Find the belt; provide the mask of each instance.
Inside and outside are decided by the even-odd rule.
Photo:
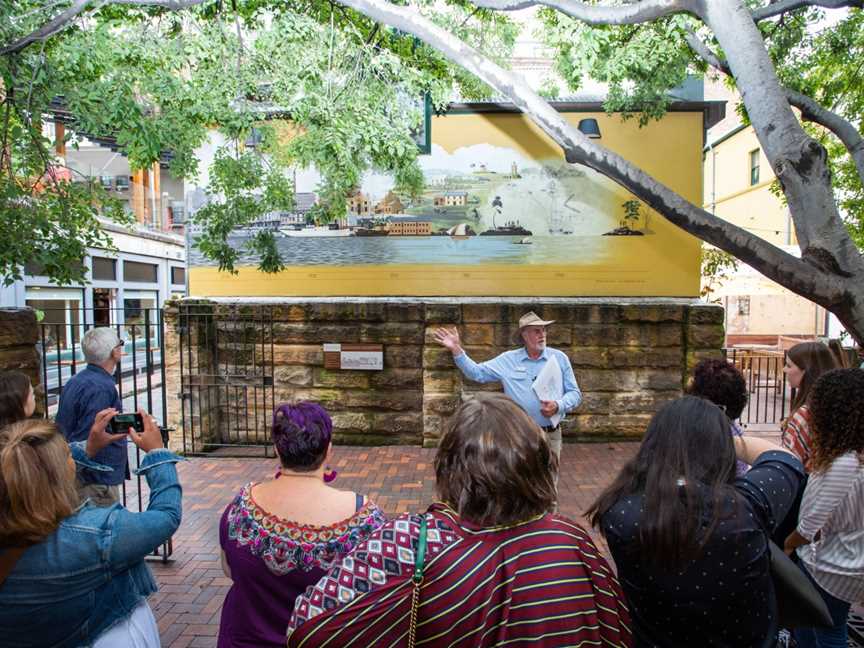
[[[556,431],[560,429],[560,424],[559,424],[555,426],[541,426],[542,430],[547,433],[551,433]]]

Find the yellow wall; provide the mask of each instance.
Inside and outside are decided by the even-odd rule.
[[[190,294],[196,296],[233,296],[440,295],[551,296],[699,296],[700,242],[653,212],[650,226],[655,235],[640,237],[608,237],[610,253],[602,264],[583,264],[575,251],[572,264],[395,265],[313,266],[290,266],[276,275],[264,275],[252,267],[241,267],[233,277],[209,267],[190,268]],[[598,120],[602,135],[601,144],[618,153],[694,203],[702,204],[702,173],[703,113],[673,112],[641,129],[634,118],[623,123],[619,117],[596,113],[569,113],[564,116],[574,124],[589,116]],[[510,148],[536,160],[562,160],[561,150],[525,117],[517,114],[450,114],[432,119],[432,142],[451,152],[461,147],[483,143]],[[615,185],[617,205],[631,197],[628,192]]]
[[[753,128],[749,126],[716,145],[710,146],[705,152],[704,175],[704,208],[725,220],[746,229],[776,245],[786,245],[794,243],[794,231],[786,208],[777,197],[770,192],[769,188],[775,177],[764,153],[761,149]],[[750,186],[750,153],[754,150],[759,150],[760,160],[760,178],[756,185]]]

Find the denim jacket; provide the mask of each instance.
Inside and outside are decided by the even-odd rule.
[[[145,475],[150,489],[149,503],[146,511],[138,513],[129,511],[119,504],[104,509],[85,502],[71,515],[63,520],[56,531],[42,542],[27,549],[18,561],[0,589],[0,643],[6,648],[28,647],[61,648],[90,645],[102,633],[120,620],[128,617],[136,606],[157,589],[155,581],[143,558],[173,535],[181,521],[181,492],[175,464],[180,458],[168,450],[158,449],[147,453],[138,472]],[[78,468],[102,469],[88,461],[80,444],[70,444]]]

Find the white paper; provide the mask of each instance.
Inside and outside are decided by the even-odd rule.
[[[559,401],[563,396],[563,380],[561,368],[554,356],[550,354],[543,368],[537,376],[532,385],[534,392],[541,401]],[[552,425],[557,426],[563,416],[560,411],[553,416],[549,417]]]

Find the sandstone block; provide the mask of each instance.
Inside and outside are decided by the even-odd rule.
[[[35,345],[40,337],[40,331],[36,319],[35,311],[29,308],[0,308],[0,347],[5,347],[21,345]]]
[[[20,346],[12,346],[4,348],[0,348],[0,370],[5,371],[21,371],[25,372],[37,369],[41,366],[41,358],[35,346],[31,344]]]
[[[574,346],[569,349],[568,355],[574,368],[606,368],[608,364],[607,356],[609,350],[599,347],[587,347]]]
[[[462,310],[460,305],[454,304],[429,303],[425,305],[424,321],[428,324],[432,324],[447,325],[456,324],[462,321]]]
[[[457,368],[449,370],[423,370],[423,388],[426,393],[453,393],[461,386],[460,373]]]
[[[386,305],[386,321],[395,322],[425,322],[425,305],[417,303],[391,303]]]
[[[620,392],[613,395],[610,400],[610,411],[620,414],[637,413],[654,413],[662,405],[680,396],[681,390],[673,391],[629,392]]]
[[[423,366],[423,347],[418,345],[417,346],[397,345],[386,345],[384,349],[384,366],[405,368],[416,367],[418,368]]]
[[[454,364],[452,354],[445,348],[437,347],[427,347],[423,348],[423,367],[426,369],[446,369],[453,368]]]
[[[349,341],[376,343],[415,344],[423,344],[425,327],[419,323],[385,322],[370,324],[361,324],[359,328],[359,337],[356,331],[353,339]]]
[[[313,384],[317,387],[328,387],[351,388],[363,389],[370,387],[370,379],[368,372],[362,371],[332,370],[317,367],[312,369],[313,377]]]
[[[321,345],[280,345],[274,345],[273,352],[273,362],[276,367],[283,365],[323,365],[323,349]]]
[[[475,346],[482,345],[493,345],[495,338],[494,332],[496,327],[491,324],[470,323],[466,323],[461,326],[460,336],[463,344]]]
[[[697,363],[704,359],[722,359],[724,356],[722,350],[723,349],[716,348],[712,349],[700,349],[688,350],[686,358],[686,374],[690,374]]]
[[[619,323],[621,319],[619,306],[615,304],[592,304],[575,307],[573,311],[573,322],[579,324],[615,324]]]
[[[637,371],[637,383],[640,388],[649,390],[664,391],[681,389],[682,385],[682,372],[680,367],[662,370],[660,369],[654,370],[650,369],[644,370]]]
[[[628,304],[621,307],[621,319],[625,321],[658,322],[668,321],[675,322],[683,322],[685,307],[683,306],[668,304]]]
[[[426,439],[433,440],[437,446],[437,440],[442,436],[446,419],[438,414],[424,413],[423,416],[424,447]]]
[[[419,438],[423,433],[423,414],[419,412],[407,412],[405,413],[384,413],[372,415],[372,431],[378,433],[405,434],[417,435]]]
[[[689,348],[694,349],[721,349],[725,341],[725,331],[722,323],[718,324],[691,324],[687,329],[687,343]]]
[[[689,307],[689,322],[692,324],[724,324],[725,320],[725,312],[723,307],[718,304],[695,304]]]
[[[389,368],[382,371],[372,372],[363,372],[368,374],[370,385],[374,388],[387,388],[394,389],[398,388],[419,389],[423,388],[423,368],[405,368],[399,369],[393,368]]]
[[[620,389],[633,390],[638,388],[637,377],[637,370],[623,369],[616,370],[604,369],[582,368],[575,372],[578,383],[581,389],[599,392],[617,391]]]
[[[610,402],[613,398],[613,394],[606,392],[597,392],[593,391],[587,392],[583,391],[583,398],[582,403],[577,411],[581,413],[588,414],[608,413],[610,410]]]
[[[372,414],[353,412],[335,412],[330,415],[333,423],[334,432],[344,433],[349,432],[369,432],[372,428]]]
[[[484,303],[462,304],[462,321],[466,323],[470,322],[491,323],[498,323],[510,321],[508,305],[504,304]],[[519,316],[516,315],[517,321]]]
[[[422,396],[422,405],[424,414],[429,413],[434,413],[446,416],[451,415],[458,407],[461,403],[461,399],[459,395],[435,394],[427,394]]]
[[[649,367],[656,368],[681,367],[682,355],[680,348],[623,347],[609,349],[609,367]]]
[[[363,341],[356,326],[352,324],[326,324],[309,322],[295,323],[278,322],[273,324],[273,339],[276,344],[301,344],[346,343]]]
[[[309,386],[313,384],[313,369],[309,366],[288,366],[277,367],[274,371],[274,380],[276,384],[289,384],[299,386]]]

